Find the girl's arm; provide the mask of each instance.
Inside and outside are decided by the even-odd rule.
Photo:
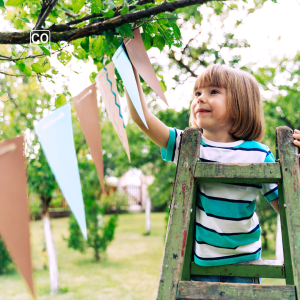
[[[300,131],[296,129],[295,128],[295,133],[293,135],[294,139],[295,137],[294,144],[300,148]],[[299,153],[299,157],[300,159],[300,155]]]
[[[280,214],[279,207],[278,198],[269,202],[274,209],[278,214]]]
[[[169,138],[169,134],[170,132],[168,127],[149,111],[146,102],[139,79],[139,77],[135,69],[134,70],[135,76],[140,96],[142,107],[148,128],[147,129],[137,113],[134,107],[126,90],[125,91],[129,112],[133,120],[146,135],[156,144],[160,147],[166,149]]]

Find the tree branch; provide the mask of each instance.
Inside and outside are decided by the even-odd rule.
[[[36,24],[34,28],[34,30],[40,30],[43,24],[53,9],[56,4],[58,0],[49,0],[49,2],[43,1],[43,3],[41,11],[38,17],[37,23]]]
[[[101,35],[105,31],[114,29],[125,24],[132,23],[143,18],[147,18],[164,12],[172,12],[176,9],[198,4],[204,4],[213,0],[177,0],[179,1],[168,2],[164,2],[158,6],[144,9],[124,15],[120,15],[115,17],[110,18],[98,24],[90,24],[86,26],[78,28],[72,28],[66,31],[60,33],[58,32],[51,32],[51,42],[68,41],[68,42],[79,38],[86,37],[94,35]],[[0,32],[0,44],[26,44],[30,43],[30,31],[26,31],[22,32]]]

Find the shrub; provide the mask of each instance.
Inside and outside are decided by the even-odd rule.
[[[2,274],[6,273],[10,271],[12,266],[12,261],[10,256],[3,241],[1,237],[0,238],[0,274]]]
[[[128,210],[128,195],[124,193],[125,194],[121,194],[117,192],[113,192],[115,193],[111,193],[108,195],[102,195],[100,200],[102,208],[103,208],[104,214],[113,213],[120,213],[124,212]]]

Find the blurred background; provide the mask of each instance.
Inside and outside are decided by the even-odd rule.
[[[40,54],[38,49],[16,45],[0,44],[0,140],[6,140],[22,134],[26,136],[26,149],[32,254],[36,292],[39,299],[155,299],[157,290],[168,218],[168,212],[176,166],[161,159],[160,149],[147,138],[130,119],[122,86],[117,76],[117,81],[131,154],[130,164],[105,110],[100,93],[98,93],[98,106],[102,137],[105,182],[106,192],[102,192],[92,158],[82,133],[73,105],[72,110],[74,138],[85,205],[88,230],[88,242],[83,240],[78,226],[52,174],[33,129],[37,121],[51,113],[54,109],[68,102],[72,104],[72,98],[91,84],[104,63],[77,40],[72,43],[60,42],[63,50],[48,57],[51,68],[47,76],[25,76],[26,68],[12,60],[1,59]],[[169,109],[146,84],[142,82],[150,110],[168,126],[183,129],[188,128],[189,110],[194,82],[203,69],[213,63],[224,64],[250,72],[259,82],[264,105],[266,129],[263,143],[269,146],[275,156],[275,127],[284,125],[294,129],[300,128],[300,40],[297,33],[300,27],[300,0],[254,0],[242,1],[212,1],[205,4],[178,9],[175,22],[181,33],[180,42],[171,46],[166,43],[156,43],[154,37],[147,51],[169,103]],[[0,299],[32,299],[11,259],[2,240],[0,240]],[[279,242],[276,254],[277,214],[261,196],[257,201],[257,211],[262,229],[263,259],[281,259],[282,253]],[[21,7],[0,7],[0,32],[31,30],[38,12],[33,10],[32,5],[38,6],[38,0]],[[49,282],[49,265],[42,219],[46,217],[50,218],[59,274],[55,279],[58,285]],[[45,25],[72,19],[62,5],[47,20]],[[282,280],[263,279],[262,283],[273,283],[284,284]],[[35,57],[31,62],[40,63],[43,58]]]

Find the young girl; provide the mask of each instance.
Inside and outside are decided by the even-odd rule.
[[[262,105],[259,88],[255,78],[246,72],[221,65],[210,65],[197,79],[195,83],[190,115],[190,125],[201,129],[202,133],[200,149],[200,162],[241,163],[254,163],[275,162],[274,157],[268,147],[258,142],[263,138],[264,130],[264,123]],[[261,190],[266,199],[279,214],[277,184],[242,184],[202,183],[197,191],[195,227],[194,256],[194,262],[202,266],[211,266],[231,264],[259,259],[261,254],[260,226],[255,210],[255,199]],[[144,113],[149,129],[146,128],[136,112],[127,94],[127,101],[131,117],[145,134],[155,143],[162,148],[162,155],[163,159],[177,163],[181,136],[181,130],[174,128],[169,128],[153,115],[148,110],[137,75],[136,76]],[[206,276],[194,276],[191,280],[232,282],[253,283],[253,278]],[[295,145],[300,146],[300,131],[294,131]]]

